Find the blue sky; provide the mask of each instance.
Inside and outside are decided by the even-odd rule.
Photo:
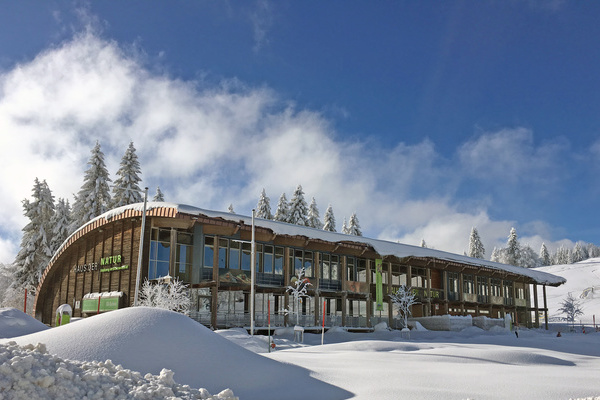
[[[231,202],[238,213],[249,214],[264,186],[274,207],[282,191],[290,198],[296,184],[302,184],[309,200],[314,195],[322,214],[331,202],[340,228],[343,220],[356,210],[366,235],[418,245],[423,238],[431,247],[461,253],[467,249],[470,227],[477,226],[489,256],[494,246],[503,246],[513,225],[523,242],[538,251],[542,241],[554,248],[581,240],[598,244],[597,220],[600,162],[600,24],[600,5],[591,2],[515,1],[442,2],[140,1],[117,2],[1,1],[0,26],[0,155],[15,174],[2,174],[0,262],[12,262],[24,223],[20,201],[30,196],[34,178],[46,179],[55,196],[69,198],[79,189],[90,150],[99,139],[113,178],[129,140],[133,140],[140,156],[144,183],[153,189],[159,184],[168,200],[224,211]]]

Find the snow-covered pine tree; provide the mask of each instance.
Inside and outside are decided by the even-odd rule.
[[[582,261],[586,259],[587,259],[587,253],[586,255],[585,250],[582,246],[580,242],[577,242],[574,247],[572,254],[572,262],[575,263]]]
[[[344,234],[350,234],[349,231],[346,220],[346,218],[343,219],[342,231],[340,231]]]
[[[50,247],[53,255],[68,237],[70,233],[69,228],[71,224],[71,209],[68,200],[59,197],[56,204],[56,209],[51,221],[52,233],[52,237],[50,241]]]
[[[540,259],[543,266],[547,266],[551,265],[551,260],[550,255],[545,244],[546,243],[542,243],[540,251]]]
[[[235,213],[234,209],[233,204],[230,204],[228,207],[228,212],[234,214],[235,214]]]
[[[130,143],[120,163],[120,167],[116,174],[117,178],[115,179],[113,188],[112,205],[113,208],[135,203],[143,202],[142,192],[138,184],[141,180],[139,175],[141,172],[140,165],[133,142]]]
[[[421,239],[420,246],[420,247],[425,248],[427,248],[427,245],[424,239]]]
[[[83,185],[75,198],[72,210],[72,223],[70,231],[73,232],[92,219],[106,212],[111,202],[110,197],[109,182],[111,182],[104,160],[104,155],[101,149],[99,142],[97,142],[91,152],[91,156],[88,162],[89,168],[85,173]]]
[[[494,246],[490,259],[490,261],[495,262],[501,262],[500,256],[501,254],[499,249],[495,247]]]
[[[157,186],[156,193],[152,201],[155,202],[163,202],[165,201],[164,196],[159,186]]]
[[[577,299],[569,292],[566,298],[560,303],[561,307],[558,312],[566,315],[567,322],[571,322],[574,327],[575,318],[579,316],[584,314],[581,306],[581,302]]]
[[[518,236],[514,227],[510,229],[510,233],[508,237],[506,250],[504,263],[515,266],[519,265],[520,246],[518,240]]]
[[[270,198],[266,194],[265,188],[263,188],[260,195],[259,200],[257,204],[256,212],[255,216],[258,218],[267,219],[273,219],[273,216],[271,212],[270,202]]]
[[[50,223],[54,214],[54,200],[46,181],[40,182],[36,177],[33,190],[33,201],[23,200],[24,215],[31,221],[23,228],[23,234],[20,250],[17,255],[14,263],[15,269],[13,287],[19,290],[23,289],[27,289],[33,293],[41,277],[43,271],[47,265],[52,255],[49,236],[51,231],[51,227]]]
[[[304,193],[301,185],[298,185],[296,189],[290,202],[290,206],[289,211],[287,223],[305,226],[309,226],[308,221],[308,207],[306,202],[304,198]]]
[[[324,221],[323,230],[327,231],[336,232],[335,219],[333,211],[332,206],[333,205],[329,204],[324,216]]]
[[[362,232],[361,229],[356,213],[353,213],[350,218],[349,223],[348,230],[349,234],[357,236],[362,236]]]
[[[285,193],[282,193],[279,199],[277,207],[275,214],[273,218],[274,220],[283,222],[287,222],[289,213],[289,206]]]
[[[480,237],[476,228],[473,226],[470,235],[469,247],[468,256],[475,258],[484,259],[485,254],[485,250]]]
[[[533,268],[541,266],[541,262],[536,252],[528,245],[527,245],[520,247],[518,260],[519,264],[517,265],[526,268]]]
[[[308,211],[308,226],[319,229],[321,229],[323,226],[322,222],[320,221],[320,217],[318,208],[314,197],[312,197],[311,203],[310,203]]]

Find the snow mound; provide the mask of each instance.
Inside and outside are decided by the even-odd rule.
[[[18,336],[26,335],[44,330],[49,329],[46,325],[21,311],[14,308],[0,308],[0,338],[12,338]]]
[[[376,332],[387,331],[389,330],[388,325],[386,322],[380,322],[374,326],[374,331]]]
[[[130,307],[83,319],[74,324],[69,324],[12,339],[20,345],[45,343],[49,352],[62,358],[90,362],[110,359],[114,363],[135,371],[159,375],[164,367],[173,371],[178,382],[194,387],[206,388],[210,393],[217,393],[229,387],[239,397],[245,399],[279,399],[281,394],[289,392],[289,399],[310,397],[325,393],[331,398],[340,399],[347,395],[346,391],[312,378],[307,370],[296,366],[279,363],[243,348],[219,335],[184,315],[166,310],[143,307]],[[306,389],[301,393],[291,390],[299,381]],[[7,341],[0,340],[0,344]]]
[[[147,374],[143,376],[139,372],[135,372],[114,364],[110,360],[104,361],[82,362],[67,360],[46,353],[44,344],[30,345],[20,347],[13,341],[0,346],[0,398],[4,398],[3,393],[10,393],[10,399],[43,399],[47,398],[74,399],[90,398],[105,399],[196,399],[237,400],[232,391],[227,389],[214,396],[204,389],[195,389],[175,383],[173,379],[173,372],[167,369],[162,369],[159,375]]]

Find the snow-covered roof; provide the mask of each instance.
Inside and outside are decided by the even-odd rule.
[[[359,236],[350,235],[271,220],[255,218],[255,226],[268,229],[277,235],[304,236],[329,242],[352,242],[364,244],[370,246],[381,256],[395,256],[401,259],[412,257],[431,258],[508,272],[530,278],[539,284],[557,286],[566,282],[565,278],[536,270],[474,258],[433,249]],[[174,208],[179,213],[195,216],[205,216],[211,218],[220,218],[224,220],[247,225],[252,225],[252,217],[226,212],[213,211],[182,204],[163,202],[148,202],[146,208],[150,210],[157,208]],[[99,219],[110,220],[129,210],[143,212],[143,203],[136,203],[111,210],[97,217],[86,225],[90,224]]]

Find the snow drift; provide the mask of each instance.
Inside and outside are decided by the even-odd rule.
[[[135,371],[157,375],[165,368],[174,371],[174,381],[194,387],[206,388],[210,393],[218,393],[227,388],[232,389],[235,395],[243,399],[280,399],[283,392],[287,399],[319,398],[324,399],[343,399],[352,396],[346,391],[311,377],[306,369],[274,361],[247,350],[218,335],[202,325],[181,314],[165,310],[142,307],[132,307],[103,314],[51,329],[11,339],[21,346],[31,344],[44,343],[49,353],[65,359],[84,361],[104,361],[108,359],[113,363]],[[302,391],[297,390],[298,385],[302,387]]]

